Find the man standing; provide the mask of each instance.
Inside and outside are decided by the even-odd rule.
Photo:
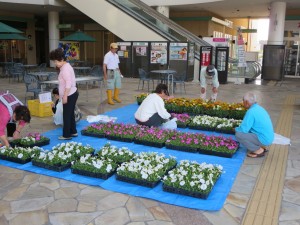
[[[206,92],[207,84],[206,79],[211,79],[212,81],[212,94],[210,100],[215,102],[217,97],[219,84],[218,77],[218,73],[214,65],[208,65],[205,69],[205,67],[201,69],[200,76],[201,93],[200,97],[204,100],[206,99]]]
[[[117,53],[118,49],[118,45],[115,43],[111,43],[110,46],[110,51],[105,55],[103,65],[104,78],[107,82],[107,90],[108,104],[114,105],[115,104],[113,100],[114,100],[119,103],[121,103],[121,101],[119,98],[119,93],[121,86],[121,75],[122,77],[119,67],[119,62],[120,64],[119,58]],[[114,95],[112,98],[112,93],[114,89]]]
[[[264,108],[257,104],[256,100],[256,96],[253,92],[249,92],[244,95],[243,102],[245,108],[248,109],[246,113],[240,126],[235,129],[236,133],[235,134],[237,140],[247,148],[249,152],[247,156],[252,158],[263,157],[267,151],[265,146],[271,145],[274,139],[274,132],[272,122],[270,117],[268,113]]]

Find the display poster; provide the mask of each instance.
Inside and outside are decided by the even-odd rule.
[[[129,50],[131,46],[131,43],[129,42],[118,42],[119,49],[117,53],[120,58],[128,58],[129,56]]]
[[[147,55],[147,51],[148,43],[146,42],[135,42],[133,43],[134,49],[134,50],[136,54],[137,57],[144,56],[146,57]]]
[[[243,38],[242,31],[239,27],[238,29],[238,33],[237,48],[238,66],[239,67],[247,67],[247,65],[245,57],[245,49],[244,49],[245,47]]]
[[[72,61],[79,60],[80,58],[80,43],[78,42],[59,42],[58,48],[59,47],[64,49],[65,56],[67,61]]]
[[[188,44],[186,43],[170,43],[170,60],[187,60],[187,54]]]
[[[155,64],[158,63],[162,65],[167,64],[167,43],[151,43],[151,64]]]
[[[202,50],[201,53],[201,66],[207,66],[211,64],[211,49],[213,48],[209,47],[206,47],[204,46],[200,49]]]

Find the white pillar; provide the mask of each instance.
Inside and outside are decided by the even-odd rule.
[[[58,48],[59,40],[60,39],[59,30],[57,27],[57,26],[59,23],[59,16],[58,12],[52,11],[48,13],[48,17],[49,35],[49,52],[57,48]],[[51,60],[50,63],[50,67],[55,67],[54,63]]]
[[[281,45],[283,44],[284,34],[285,16],[286,10],[286,2],[272,2],[271,4],[270,15],[268,43],[268,44],[275,45]]]
[[[157,11],[163,15],[169,18],[169,7],[167,6],[157,6],[156,8],[156,12]],[[161,27],[164,30],[168,32],[168,26],[158,20],[157,21],[157,25]]]
[[[199,79],[200,61],[195,58],[194,63],[194,77],[192,82],[195,83],[199,83]]]

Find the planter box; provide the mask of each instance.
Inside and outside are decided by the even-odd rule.
[[[206,127],[199,125],[194,125],[190,124],[188,125],[189,129],[199,130],[210,131],[215,131],[215,128],[213,127]]]
[[[235,134],[235,132],[231,130],[227,130],[217,129],[214,131],[227,134]]]
[[[177,146],[172,144],[166,143],[165,145],[167,149],[171,149],[181,151],[194,153],[198,152],[198,148],[194,148],[189,146]]]
[[[0,159],[1,159],[17,163],[21,164],[25,164],[31,161],[31,158],[23,159],[21,159],[17,158],[4,155],[0,155]]]
[[[63,165],[57,166],[51,165],[41,162],[39,162],[32,160],[32,165],[43,168],[50,170],[56,171],[57,172],[61,172],[70,168],[71,167],[71,163],[70,163]]]
[[[113,175],[115,171],[113,171],[107,174],[99,173],[92,172],[84,170],[75,169],[71,168],[71,172],[75,174],[77,174],[90,177],[98,178],[106,180]]]
[[[110,140],[114,140],[123,142],[127,142],[129,143],[133,142],[133,139],[135,138],[124,137],[120,137],[112,135],[106,135],[106,138]]]
[[[134,139],[134,143],[148,146],[160,148],[164,147],[165,143],[160,143],[148,141],[142,140]]]
[[[186,124],[181,123],[177,123],[177,128],[185,128],[189,126]]]
[[[89,132],[86,130],[81,130],[81,134],[84,136],[96,137],[101,138],[105,138],[105,134],[102,134]]]
[[[203,149],[199,148],[198,151],[201,154],[212,155],[222,157],[228,158],[232,158],[232,157],[235,153],[237,151],[235,151],[231,153],[224,152],[220,152],[208,150]]]
[[[17,141],[17,140],[10,142],[11,147],[17,147],[15,146],[23,147],[27,147],[31,148],[37,146],[37,147],[41,147],[49,144],[50,143],[50,139],[47,138],[47,140],[41,141],[39,141],[35,143],[28,145],[22,144]]]
[[[116,179],[122,181],[129,183],[130,183],[143,186],[151,188],[155,187],[160,181],[160,180],[153,182],[152,182],[145,180],[141,180],[133,178],[131,178],[123,176],[116,174]]]
[[[197,198],[203,199],[207,199],[207,198],[209,194],[205,194],[198,192],[188,191],[183,189],[171,187],[172,186],[168,186],[164,184],[163,185],[163,191],[177,194],[185,195]]]

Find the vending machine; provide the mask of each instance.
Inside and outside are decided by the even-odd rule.
[[[213,46],[201,46],[200,51],[200,60],[199,77],[199,81],[200,79],[200,74],[201,70],[203,67],[207,67],[208,65],[213,64],[212,60],[213,54]]]
[[[218,72],[218,77],[219,83],[224,84],[228,83],[227,82],[228,72],[228,67],[229,51],[229,47],[216,47],[215,62],[215,66]]]

